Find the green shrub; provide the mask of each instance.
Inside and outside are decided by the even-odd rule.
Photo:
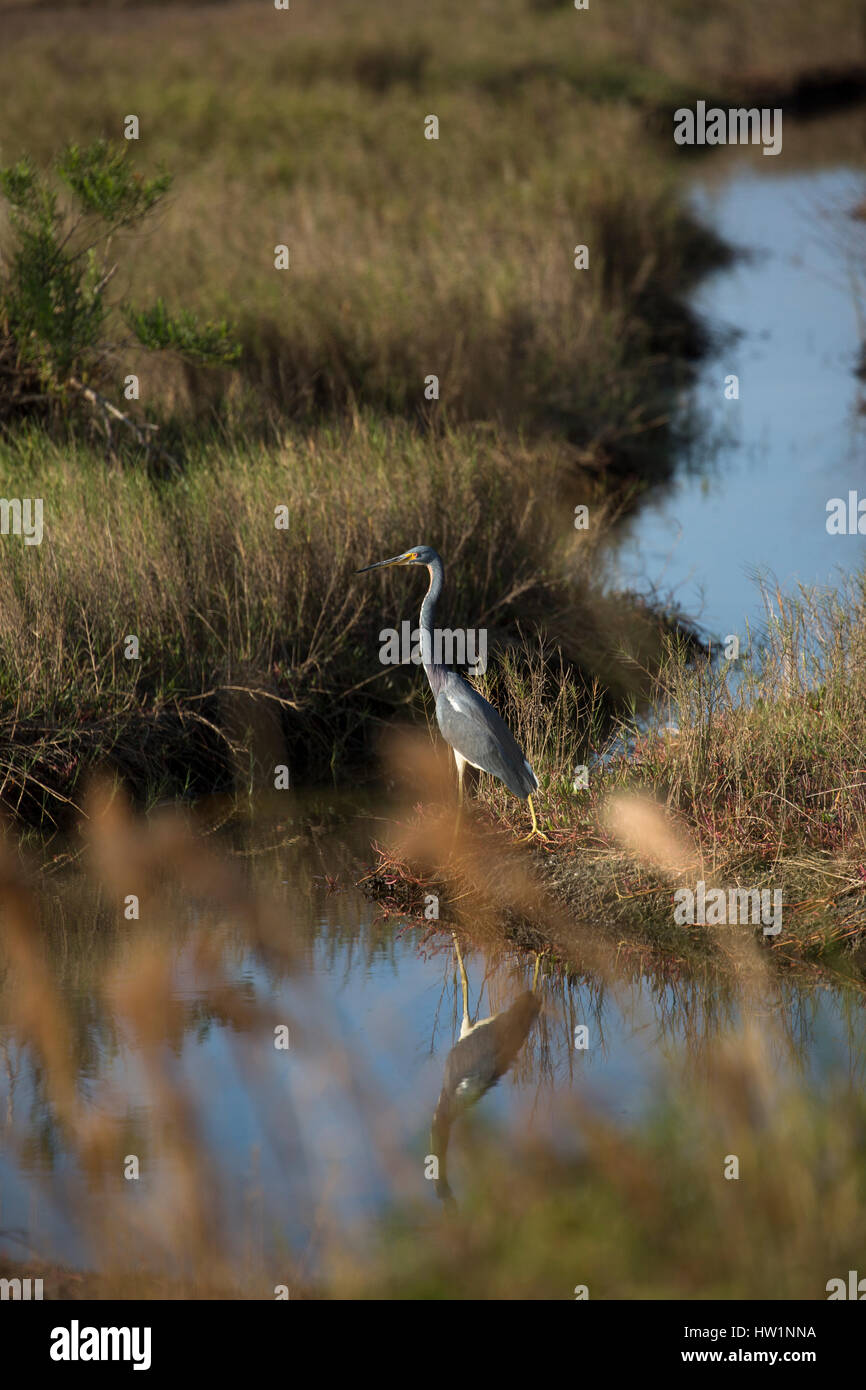
[[[146,309],[111,301],[108,292],[120,264],[114,258],[119,234],[135,230],[168,192],[172,179],[164,172],[148,179],[133,169],[126,150],[99,139],[84,147],[71,143],[52,162],[50,174],[40,171],[28,156],[0,170],[0,191],[8,203],[11,247],[3,259],[0,290],[0,416],[14,414],[38,403],[65,402],[76,395],[105,410],[94,392],[110,383],[119,348],[131,345],[117,340],[114,329],[125,323],[137,345],[151,351],[171,351],[196,364],[223,364],[236,360],[240,350],[232,341],[227,322],[201,322],[187,310],[171,316],[162,298]]]

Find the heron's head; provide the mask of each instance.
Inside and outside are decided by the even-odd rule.
[[[356,573],[362,573],[379,568],[412,565],[428,566],[439,560],[437,552],[428,546],[417,546],[401,554],[359,569]]]

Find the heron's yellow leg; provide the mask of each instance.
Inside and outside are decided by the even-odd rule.
[[[531,794],[527,799],[532,818],[532,828],[530,832],[519,840],[518,843],[523,843],[527,842],[536,836],[546,843],[548,842],[548,838],[538,826],[535,810],[532,800]]]
[[[458,773],[458,809],[451,841],[451,849],[452,851],[457,839],[462,819],[464,798],[464,787],[463,780],[465,765],[465,761],[455,755],[455,759]]]
[[[531,988],[533,993],[537,986],[540,968],[540,964],[543,957],[547,955],[550,947],[546,946],[540,951],[535,953],[536,957]]]
[[[469,1018],[468,981],[458,939],[456,933],[452,933],[461,982],[463,1009],[463,1020],[464,1028],[468,1028]]]

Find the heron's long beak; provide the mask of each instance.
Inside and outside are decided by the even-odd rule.
[[[364,573],[379,568],[395,566],[403,564],[409,564],[413,562],[415,555],[411,552],[405,552],[397,556],[370,565],[356,571],[356,574]]]

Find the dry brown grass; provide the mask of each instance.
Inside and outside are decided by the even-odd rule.
[[[353,428],[286,434],[280,446],[205,445],[181,481],[166,486],[138,472],[110,472],[90,449],[61,450],[36,433],[3,450],[7,490],[44,498],[46,534],[39,548],[8,539],[0,582],[0,693],[3,703],[3,798],[26,817],[61,815],[81,773],[97,757],[109,755],[140,792],[213,790],[236,781],[243,791],[272,789],[275,764],[289,759],[293,778],[320,776],[352,761],[371,744],[371,722],[422,696],[417,667],[382,667],[379,632],[416,616],[421,589],[391,576],[375,584],[355,577],[357,567],[416,543],[435,543],[445,557],[448,579],[442,606],[447,625],[488,629],[490,647],[518,639],[518,623],[544,620],[566,655],[605,676],[608,689],[630,688],[619,649],[659,650],[659,619],[604,597],[594,559],[605,530],[599,519],[591,533],[576,533],[567,520],[574,488],[591,498],[599,485],[582,471],[573,451],[553,442],[522,448],[490,431],[454,431],[426,440],[407,428],[360,419]],[[289,531],[274,529],[278,505],[289,506]],[[125,639],[139,636],[140,660],[125,659]]]
[[[144,382],[142,406],[159,414],[216,408],[249,431],[268,416],[370,407],[432,421],[469,417],[564,430],[600,460],[631,468],[664,450],[665,395],[679,357],[697,347],[698,332],[681,299],[688,282],[720,254],[709,231],[699,231],[676,198],[676,176],[667,153],[648,138],[641,101],[608,101],[594,80],[595,38],[575,77],[562,34],[574,16],[539,16],[517,4],[493,23],[464,12],[409,12],[401,39],[384,42],[385,10],[367,7],[283,14],[255,5],[136,13],[86,11],[28,34],[30,81],[18,87],[18,65],[0,60],[0,78],[10,95],[1,156],[8,162],[26,152],[44,164],[66,139],[118,138],[123,115],[134,110],[143,124],[137,155],[148,169],[162,162],[177,178],[170,202],[135,245],[120,240],[118,291],[144,303],[163,293],[171,304],[237,319],[245,351],[239,372],[215,375],[123,356],[117,379],[137,368]],[[578,241],[592,247],[592,271],[576,272],[571,259]],[[423,139],[423,117],[434,107],[443,127],[439,142]],[[291,271],[273,270],[274,245],[290,246]],[[426,402],[423,383],[430,373],[440,378],[440,402]],[[516,53],[528,74],[509,80]]]

